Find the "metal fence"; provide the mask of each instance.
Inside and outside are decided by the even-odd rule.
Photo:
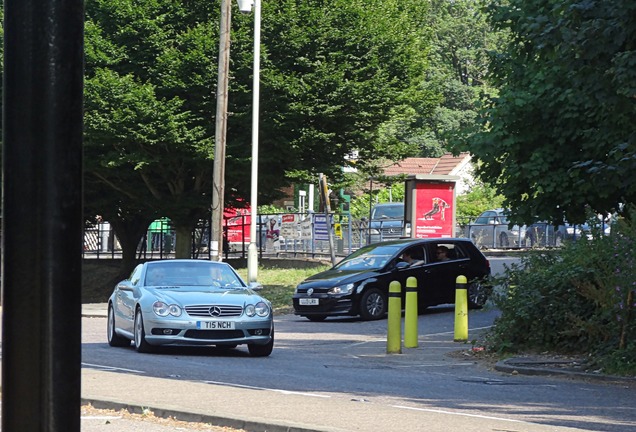
[[[330,257],[330,234],[336,255],[344,256],[369,243],[408,236],[410,227],[402,225],[398,232],[386,230],[381,227],[370,228],[367,219],[353,219],[347,214],[331,214],[328,219],[324,214],[312,213],[258,214],[257,237],[256,242],[260,256]],[[567,229],[555,228],[548,224],[535,224],[530,227],[488,223],[476,224],[469,220],[458,218],[455,236],[469,238],[481,249],[513,249],[543,246],[560,246],[563,240],[576,239],[584,232],[575,226],[568,235]],[[158,259],[174,257],[175,231],[168,220],[159,220],[152,224],[137,248],[138,259]],[[105,222],[85,227],[84,239],[84,258],[121,258],[121,247],[109,224]],[[249,244],[250,220],[249,214],[224,219],[224,234],[223,255],[227,258],[246,258]],[[211,259],[209,241],[211,237],[210,220],[200,220],[191,235],[191,258]]]

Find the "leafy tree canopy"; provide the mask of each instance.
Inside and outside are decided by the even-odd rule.
[[[502,0],[493,2],[487,11],[495,26],[510,31],[510,41],[504,51],[493,59],[491,71],[493,80],[500,88],[498,97],[491,99],[481,112],[483,131],[476,137],[470,151],[483,162],[478,168],[478,173],[484,181],[492,182],[505,197],[505,205],[513,210],[512,221],[529,222],[537,218],[559,222],[564,218],[573,223],[583,222],[587,209],[601,213],[616,211],[625,203],[633,203],[636,196],[636,179],[633,174],[636,163],[636,133],[634,127],[636,110],[636,4],[628,0],[605,1],[597,0]]]
[[[284,0],[276,2],[264,2],[263,47],[266,53],[263,63],[261,138],[261,167],[267,167],[267,184],[277,185],[276,176],[291,181],[314,181],[317,173],[324,173],[335,182],[343,178],[341,167],[345,164],[345,156],[355,150],[359,153],[359,168],[367,162],[382,156],[400,159],[413,152],[401,140],[392,138],[397,132],[387,132],[387,122],[410,124],[416,107],[433,103],[431,93],[420,86],[427,68],[426,57],[428,35],[425,25],[426,3],[414,0]]]
[[[279,189],[298,179],[313,179],[320,171],[339,178],[345,155],[357,148],[365,156],[380,154],[398,158],[410,151],[403,145],[378,141],[379,126],[394,116],[409,119],[409,110],[426,102],[428,93],[419,87],[426,68],[425,3],[413,0],[370,1],[316,0],[300,2],[290,0],[278,2],[263,2],[262,35],[259,181],[262,186],[258,202],[269,202],[280,195]],[[199,172],[181,171],[180,182],[197,188],[188,190],[208,201],[203,190],[208,189],[213,151],[216,70],[218,42],[218,4],[197,1],[175,2],[164,0],[87,0],[86,34],[88,105],[87,145],[96,145],[95,164],[88,165],[88,172],[98,165],[114,170],[121,155],[109,151],[99,152],[98,146],[125,148],[129,161],[135,161],[136,174],[146,173],[154,179],[154,191],[168,190],[174,196],[175,188],[161,185],[167,176],[172,179],[178,166],[198,164]],[[249,195],[251,144],[252,15],[233,14],[226,172],[226,189],[232,195],[245,198]],[[107,75],[114,80],[125,79],[128,87],[152,97],[143,110],[129,110],[109,92]],[[146,133],[154,135],[154,145],[142,147],[134,138]],[[119,123],[123,117],[129,119],[128,134],[113,131],[124,126],[106,122]],[[94,112],[106,105],[112,109],[108,116]],[[172,127],[169,135],[162,139],[161,134]],[[131,182],[130,187],[139,191],[139,185]]]

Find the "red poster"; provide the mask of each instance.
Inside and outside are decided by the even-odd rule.
[[[249,207],[240,208],[226,207],[224,214],[225,223],[224,226],[226,239],[230,243],[250,243],[250,226],[251,222],[250,209]]]
[[[418,183],[416,186],[416,211],[414,224],[415,226],[415,238],[430,238],[453,237],[454,193],[455,184],[450,182],[444,182],[442,183]]]

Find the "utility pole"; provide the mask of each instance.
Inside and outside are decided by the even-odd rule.
[[[213,261],[222,261],[224,196],[225,186],[225,158],[227,123],[228,89],[228,79],[230,44],[231,0],[221,0],[218,70],[216,101],[215,138],[212,209],[210,252]]]

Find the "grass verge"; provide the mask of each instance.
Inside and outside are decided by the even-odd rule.
[[[264,288],[259,294],[268,299],[272,304],[275,314],[285,314],[293,312],[292,301],[292,296],[297,284],[308,277],[329,268],[329,266],[300,269],[278,268],[267,268],[259,267],[257,275],[258,282],[262,284]],[[247,281],[247,268],[236,269],[243,279]]]

